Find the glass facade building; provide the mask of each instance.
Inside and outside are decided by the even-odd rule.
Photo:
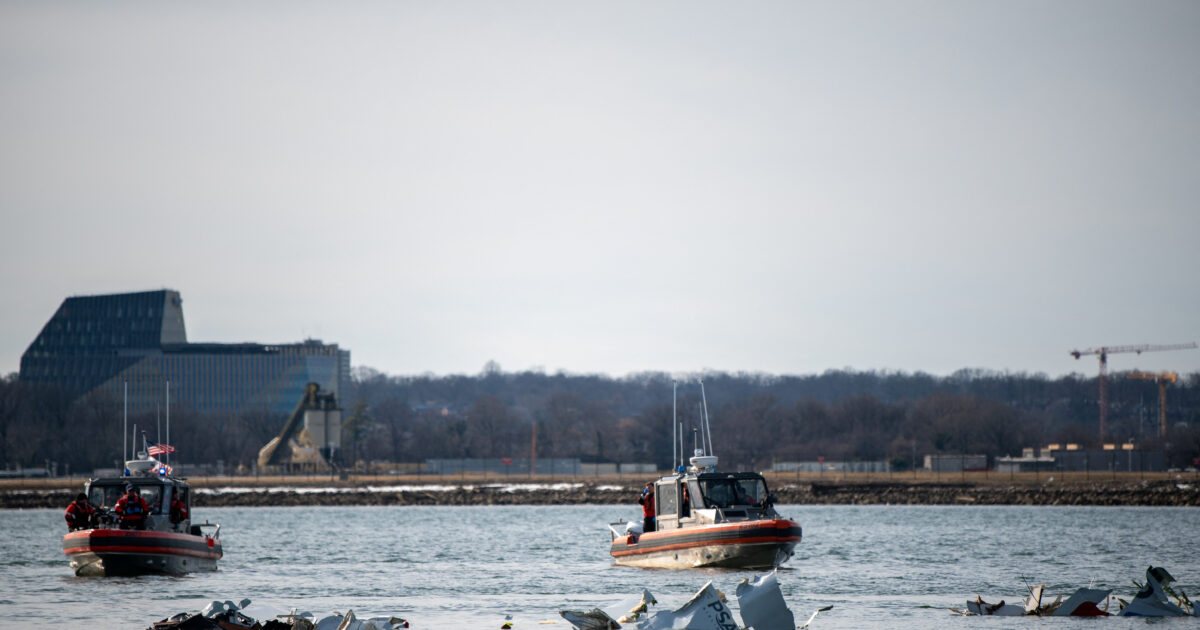
[[[180,294],[172,290],[66,298],[21,358],[20,381],[57,385],[79,395],[100,392],[118,401],[124,400],[127,385],[130,414],[153,412],[164,407],[169,381],[171,408],[186,408],[205,413],[237,413],[257,409],[290,414],[301,397],[308,382],[316,382],[324,390],[340,396],[349,387],[350,351],[314,339],[292,344],[224,343],[187,343]]]

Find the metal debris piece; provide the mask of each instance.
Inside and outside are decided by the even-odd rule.
[[[1041,600],[1045,585],[1043,584],[1028,588],[1030,593],[1026,600],[1024,610],[1025,614],[1036,615],[1041,607]]]
[[[336,630],[360,630],[362,624],[358,620],[352,610],[348,610],[348,611],[338,626]]]
[[[974,601],[968,601],[965,609],[950,609],[956,613],[967,616],[1108,616],[1107,612],[1098,607],[1102,601],[1107,608],[1107,600],[1111,591],[1107,590],[1080,588],[1065,601],[1060,596],[1048,604],[1042,604],[1044,585],[1029,588],[1029,594],[1023,606],[1008,604],[1003,600],[993,604],[988,602],[977,596]]]
[[[1196,616],[1198,611],[1182,590],[1177,594],[1169,585],[1176,580],[1165,568],[1150,566],[1146,572],[1146,582],[1131,601],[1120,610],[1119,616],[1171,617],[1178,616]],[[1168,593],[1176,598],[1176,603],[1172,603],[1168,597]]]
[[[647,589],[643,589],[641,596],[636,598],[625,598],[602,608],[595,608],[589,611],[560,611],[560,615],[575,627],[581,630],[613,630],[621,628],[621,624],[637,622],[647,611],[649,606],[657,603],[654,597]]]
[[[297,613],[294,609],[288,614],[278,615],[262,624],[242,611],[252,604],[247,598],[238,603],[213,601],[197,614],[181,613],[154,624],[150,630],[381,630],[400,630],[409,627],[408,621],[396,616],[378,617],[358,619],[352,610],[343,615],[335,611],[320,619],[314,619],[311,613]],[[257,613],[272,608],[259,606]]]
[[[645,621],[637,625],[638,630],[737,630],[740,626],[732,612],[723,601],[719,593],[710,580],[687,603],[673,611],[659,611]]]
[[[617,630],[621,628],[620,624],[609,616],[602,610],[597,608],[590,611],[578,611],[566,610],[560,611],[560,615],[566,620],[575,628],[579,630]]]
[[[752,582],[745,578],[737,585],[735,593],[738,599],[742,619],[745,625],[756,630],[795,630],[795,620],[792,612],[787,607],[779,587],[777,572],[773,571]]]
[[[797,630],[805,630],[810,625],[820,612],[825,612],[831,610],[833,607],[833,605],[829,605],[821,608],[816,609],[805,623],[797,627]]]
[[[635,628],[639,630],[737,630],[748,627],[758,630],[794,630],[795,622],[793,614],[787,607],[779,587],[777,574],[774,572],[753,580],[744,580],[738,584],[736,592],[741,613],[741,619],[729,606],[723,593],[708,582],[684,605],[674,610],[649,613],[649,607],[657,603],[650,591],[644,590],[640,599],[628,599],[608,607],[586,611],[568,610],[560,611],[560,615],[578,630],[615,630],[623,628]],[[817,613],[833,608],[829,605],[812,614],[809,624]]]
[[[1050,616],[1073,616],[1082,617],[1109,616],[1108,612],[1100,608],[1100,604],[1104,602],[1107,609],[1107,599],[1111,593],[1111,589],[1100,589],[1080,588],[1052,611]]]
[[[1107,589],[1080,588],[1064,601],[1061,595],[1049,604],[1043,604],[1044,584],[1029,588],[1029,595],[1023,608],[1007,604],[1003,600],[995,604],[990,604],[978,596],[974,601],[968,601],[965,609],[949,609],[958,614],[971,616],[975,615],[1069,616],[1085,617],[1110,616],[1108,609],[1112,591]],[[1146,572],[1146,584],[1134,582],[1140,589],[1130,603],[1117,598],[1121,606],[1118,616],[1196,616],[1200,613],[1182,590],[1177,592],[1169,585],[1175,580],[1165,568],[1149,566]]]

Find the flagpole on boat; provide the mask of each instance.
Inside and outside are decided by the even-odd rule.
[[[677,404],[677,381],[673,381],[673,394],[672,417],[672,444],[673,454],[671,468],[672,475],[676,472],[678,464],[677,465],[678,458],[676,446],[677,446],[676,432],[677,414],[676,406]]]

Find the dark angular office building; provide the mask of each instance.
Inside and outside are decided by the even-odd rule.
[[[314,339],[292,344],[221,343],[191,343],[187,341],[180,294],[172,289],[155,291],[67,298],[22,356],[19,377],[22,382],[57,385],[80,396],[101,391],[116,401],[123,401],[127,384],[130,414],[153,412],[164,407],[169,381],[171,409],[186,408],[205,413],[235,413],[258,409],[290,414],[302,396],[306,383],[313,382],[340,397],[350,389],[350,351]]]

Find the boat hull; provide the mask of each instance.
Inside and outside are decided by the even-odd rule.
[[[220,541],[208,536],[169,532],[106,529],[88,529],[69,533],[63,537],[63,551],[69,558],[71,567],[78,576],[102,576],[156,574],[182,574],[197,571],[214,571],[223,553]]]
[[[711,567],[743,569],[770,569],[778,566],[787,560],[802,537],[801,527],[796,522],[786,519],[717,524],[652,532],[635,537],[627,536],[614,539],[610,551],[617,565],[659,568],[688,568]]]

